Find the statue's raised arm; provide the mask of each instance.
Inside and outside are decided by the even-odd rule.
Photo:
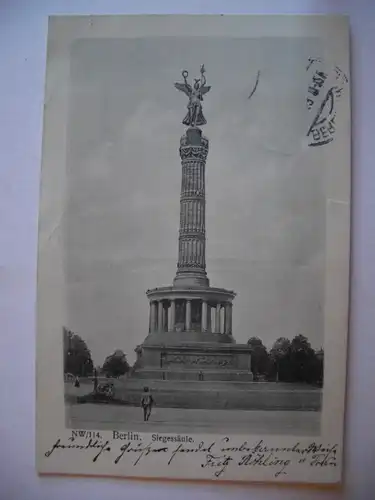
[[[200,69],[201,78],[195,79],[193,85],[191,85],[187,82],[188,72],[185,70],[181,71],[184,81],[183,83],[177,82],[174,84],[176,89],[185,93],[189,97],[188,108],[188,112],[182,123],[187,126],[192,127],[198,127],[207,123],[202,110],[203,95],[207,93],[212,88],[206,85],[205,69],[203,64]]]
[[[207,93],[211,88],[211,86],[206,86],[206,84],[205,69],[204,64],[202,64],[200,70],[201,74],[200,85],[200,89],[201,99],[203,102],[203,95]]]

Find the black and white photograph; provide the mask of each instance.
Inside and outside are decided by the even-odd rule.
[[[64,86],[56,99],[64,99],[64,117],[60,126],[45,128],[45,185],[39,241],[39,263],[52,276],[46,280],[38,311],[56,333],[54,378],[60,382],[59,405],[70,445],[57,441],[44,456],[57,456],[60,449],[74,448],[77,436],[98,437],[108,430],[112,438],[139,444],[148,432],[152,441],[162,441],[165,432],[178,442],[195,442],[198,450],[205,448],[193,435],[230,437],[261,436],[294,441],[287,451],[310,454],[309,444],[303,451],[299,439],[321,440],[326,434],[324,413],[330,411],[331,422],[343,418],[344,377],[339,388],[334,385],[345,371],[346,330],[338,331],[346,326],[349,241],[350,126],[347,48],[329,50],[324,21],[311,20],[312,29],[306,35],[268,29],[263,36],[259,28],[238,36],[220,36],[198,16],[188,16],[165,35],[105,35],[111,20],[95,20],[99,35],[92,35],[83,18],[66,22],[66,27],[82,26],[82,32],[71,40],[64,56],[56,40],[49,47],[50,76],[46,89],[47,105],[64,71]],[[275,480],[285,480],[287,466],[275,452],[266,457],[261,444],[236,465],[271,466]],[[222,479],[231,458],[221,461],[209,447],[200,467]],[[53,257],[43,257],[45,247],[59,248],[60,278],[52,277]],[[60,177],[51,172],[59,149],[64,150]],[[332,32],[345,33],[345,23],[332,21]],[[338,394],[336,416],[329,409],[335,388]],[[332,465],[337,453],[332,441],[326,459]],[[323,480],[328,482],[332,467],[326,465]],[[63,307],[53,307],[56,292]],[[278,18],[274,18],[264,26],[278,26]],[[59,208],[52,209],[58,189]],[[48,384],[48,375],[40,369],[40,375]],[[61,33],[64,20],[56,21]],[[188,36],[189,27],[198,34]]]

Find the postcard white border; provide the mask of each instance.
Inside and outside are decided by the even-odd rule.
[[[333,67],[338,66],[349,76],[349,34],[347,18],[340,16],[176,16],[158,16],[93,16],[54,17],[50,19],[49,27],[44,119],[43,151],[40,208],[38,260],[37,359],[37,468],[40,473],[46,473],[168,478],[173,479],[214,480],[215,476],[192,456],[173,462],[168,468],[163,461],[155,457],[143,462],[142,467],[133,467],[129,460],[123,460],[120,465],[114,465],[112,456],[104,455],[95,464],[74,453],[55,454],[48,458],[44,455],[58,437],[67,439],[72,433],[65,427],[64,392],[62,381],[63,366],[61,329],[64,316],[64,278],[60,227],[64,212],[66,155],[67,97],[69,77],[69,49],[74,40],[85,38],[125,38],[166,36],[177,37],[193,36],[254,38],[259,37],[321,37],[325,43],[325,61]],[[341,481],[344,426],[348,317],[350,237],[350,100],[348,96],[340,102],[340,124],[335,139],[329,148],[321,148],[322,161],[327,165],[326,182],[327,215],[326,238],[325,318],[324,322],[325,378],[323,401],[321,442],[325,445],[338,443],[338,466],[321,468],[300,465],[289,467],[288,474],[276,478],[272,469],[230,467],[220,479],[234,481],[257,481],[323,483],[337,483]],[[308,438],[277,436],[263,436],[269,446],[286,447],[298,442],[302,445],[315,440]],[[262,436],[236,436],[232,437],[235,442],[260,440]],[[215,437],[191,435],[196,440],[212,441]],[[111,431],[100,431],[103,436],[111,436]]]

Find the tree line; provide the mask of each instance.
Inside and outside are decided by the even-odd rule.
[[[251,349],[251,368],[255,380],[261,380],[304,383],[316,385],[321,387],[323,383],[324,355],[323,349],[316,351],[312,348],[307,338],[302,335],[297,335],[291,341],[283,336],[277,339],[270,350],[265,347],[261,339],[257,337],[251,337],[247,343]],[[123,351],[117,350],[105,358],[103,365],[94,368],[91,353],[85,341],[78,335],[64,327],[63,332],[64,356],[64,373],[82,377],[97,375],[101,374],[110,377],[119,377],[129,372],[131,368]]]
[[[78,335],[64,327],[63,329],[63,340],[64,362],[64,373],[82,377],[83,377],[93,374],[93,362],[91,357],[91,353],[87,346],[86,342]]]
[[[84,377],[102,374],[109,377],[118,377],[127,373],[130,369],[125,353],[121,350],[117,350],[112,354],[106,357],[102,366],[95,367],[92,358],[91,353],[85,341],[78,335],[64,327],[63,332],[64,358],[64,374],[70,374],[74,376]]]
[[[247,343],[251,348],[252,354],[252,370],[255,380],[264,380],[312,384],[322,387],[323,383],[324,369],[324,353],[323,349],[315,351],[306,337],[302,335],[297,335],[291,340],[281,337],[276,340],[271,349],[267,350],[260,338],[256,337],[251,337]]]

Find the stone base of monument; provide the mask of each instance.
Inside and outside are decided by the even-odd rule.
[[[253,381],[253,376],[251,369],[251,351],[248,346],[232,343],[225,341],[225,336],[199,332],[183,332],[177,335],[173,332],[166,332],[165,334],[149,335],[137,352],[138,358],[131,378],[162,380],[223,381]],[[224,343],[212,342],[212,337],[222,337]],[[190,342],[185,342],[184,334],[189,337]],[[159,343],[152,343],[155,336]],[[196,335],[196,342],[192,341]]]
[[[199,371],[188,369],[182,370],[154,369],[156,370],[143,369],[138,371],[134,374],[133,378],[145,380],[158,380],[191,381],[206,381],[204,382],[214,381],[223,382],[230,381],[251,382],[253,379],[253,373],[246,371],[242,371],[224,370],[220,371],[216,370],[207,370],[207,369]]]
[[[236,344],[232,338],[211,333],[193,332],[167,332],[160,334],[150,334],[137,350],[138,358],[132,375],[125,380],[122,386],[116,386],[116,398],[120,398],[126,404],[139,406],[144,386],[152,391],[157,407],[197,409],[264,410],[280,410],[291,411],[295,410],[316,411],[321,409],[321,391],[307,386],[296,386],[292,384],[253,382],[253,375],[251,371],[251,351],[247,345]],[[220,337],[221,343],[215,337]],[[159,341],[164,340],[166,344]]]

